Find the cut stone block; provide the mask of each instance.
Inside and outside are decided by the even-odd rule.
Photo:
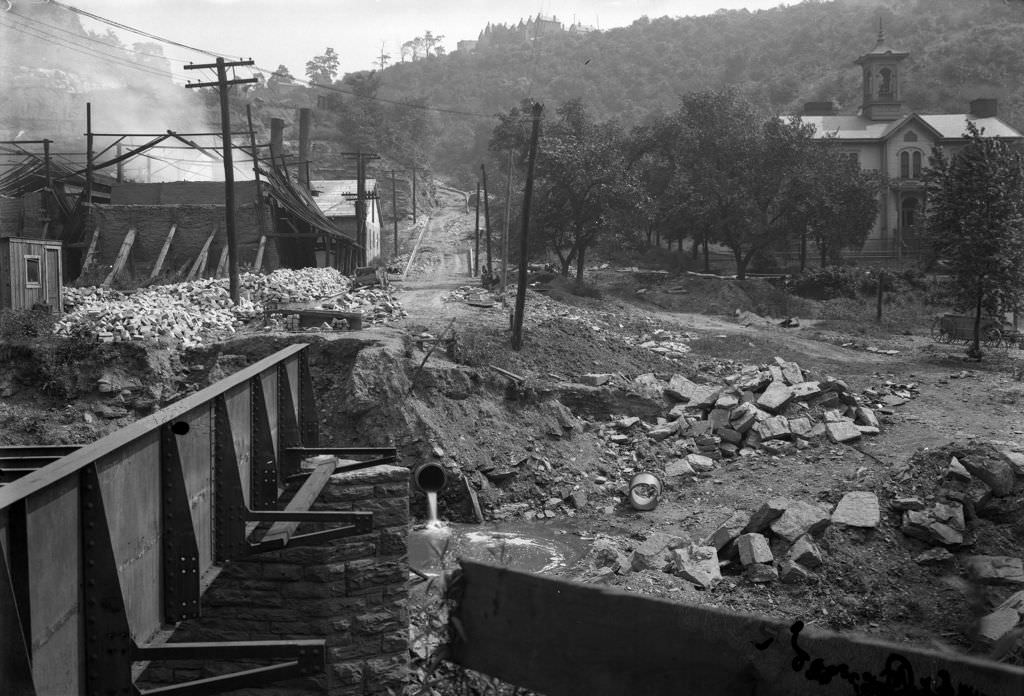
[[[743,437],[741,433],[731,428],[724,427],[716,430],[716,434],[721,438],[723,442],[738,445],[742,442]]]
[[[805,401],[822,392],[817,382],[801,382],[796,384],[792,385],[793,399],[800,401]]]
[[[648,432],[648,437],[656,441],[662,441],[675,434],[677,434],[680,428],[680,420],[676,420],[656,427]]]
[[[668,462],[665,467],[665,474],[666,484],[672,485],[676,485],[696,475],[695,471],[685,459],[676,459]]]
[[[741,535],[745,526],[750,522],[751,514],[747,511],[740,510],[735,512],[713,532],[706,542],[706,544],[714,547],[720,551],[728,544]]]
[[[769,372],[760,370],[754,370],[750,371],[744,371],[740,376],[735,385],[740,391],[754,392],[758,392],[765,388],[771,380],[771,376]]]
[[[672,407],[672,408],[668,413],[666,417],[669,420],[676,420],[685,417],[688,412],[688,408],[685,404],[679,403]]]
[[[642,544],[633,551],[630,560],[632,570],[656,569],[661,570],[666,564],[666,552],[670,546],[684,543],[680,537],[653,531]]]
[[[788,558],[806,568],[810,569],[819,568],[822,564],[822,552],[818,546],[809,537],[805,535],[796,540],[787,553]]]
[[[780,381],[773,381],[764,392],[760,395],[755,403],[758,407],[770,412],[774,413],[781,409],[785,404],[789,402],[793,395],[792,390]]]
[[[942,565],[950,562],[956,557],[944,547],[937,547],[925,551],[915,557],[915,562],[921,565]]]
[[[811,420],[807,417],[800,417],[796,418],[790,418],[788,421],[790,432],[794,435],[804,438],[809,438],[813,427]]]
[[[788,506],[792,504],[790,500],[782,497],[775,497],[766,502],[751,516],[750,520],[743,529],[743,533],[755,532],[759,533],[768,528],[770,524],[782,516]]]
[[[691,401],[695,392],[699,389],[699,385],[681,375],[676,374],[671,377],[667,387],[664,390],[664,394],[673,401],[680,402],[687,402]]]
[[[791,433],[788,419],[784,416],[773,416],[755,424],[753,428],[760,436],[762,441],[788,437]]]
[[[717,551],[713,546],[699,546],[694,543],[686,547],[673,550],[670,555],[672,560],[674,574],[690,582],[703,589],[711,589],[722,580]]]
[[[721,409],[730,410],[738,405],[740,401],[737,394],[729,392],[723,392],[718,398],[715,403],[715,409]]]
[[[621,430],[627,430],[640,423],[641,418],[633,416],[634,417],[629,417],[623,418],[615,422],[615,427]]]
[[[894,498],[890,506],[893,510],[900,511],[911,510],[915,510],[919,511],[925,509],[925,503],[921,498],[915,497],[899,497]]]
[[[1000,453],[1003,458],[1009,463],[1016,476],[1024,477],[1024,452],[1016,452],[1008,450],[1001,450]]]
[[[747,566],[754,564],[758,564],[771,563],[774,559],[767,540],[764,536],[758,533],[747,533],[739,536],[735,541],[739,555],[741,564]]]
[[[648,398],[656,400],[661,400],[665,384],[652,373],[638,375],[632,382],[633,388],[640,394]]]
[[[924,541],[933,545],[958,546],[963,544],[963,533],[965,529],[965,523],[962,504],[956,503],[937,503],[930,508],[918,511],[908,510],[904,512],[901,530],[905,535]]]
[[[725,408],[719,408],[717,405],[709,414],[707,420],[711,425],[713,430],[729,425],[730,419],[730,410]]]
[[[748,581],[760,584],[774,582],[779,580],[779,573],[771,564],[755,563],[746,567],[744,571],[744,575]]]
[[[742,434],[748,432],[757,421],[758,409],[751,404],[745,404],[732,411],[730,420],[730,424],[733,429]]]
[[[592,373],[588,374],[585,374],[580,377],[580,383],[591,386],[601,386],[608,383],[613,379],[614,375],[603,373]]]
[[[722,391],[722,387],[718,387],[703,385],[699,385],[697,390],[694,393],[691,399],[691,404],[707,409],[709,409],[713,407]]]
[[[996,497],[1004,497],[1012,492],[1014,485],[1014,470],[1010,463],[1004,459],[964,457],[960,462],[970,474],[981,480],[989,486]]]
[[[801,501],[795,501],[789,505],[781,516],[769,526],[772,532],[781,538],[792,543],[805,534],[814,534],[820,532],[830,523],[830,513],[817,506]]]
[[[1000,608],[982,617],[977,623],[977,638],[981,644],[990,647],[1012,630],[1017,627],[1021,620],[1020,613],[1009,608]]]
[[[1024,562],[1021,558],[1004,556],[976,555],[966,557],[963,562],[974,578],[983,584],[994,585],[1024,585]]]
[[[858,427],[848,420],[826,422],[826,431],[829,438],[832,442],[839,443],[853,442],[859,439],[862,435]]]
[[[715,469],[715,460],[709,457],[699,454],[689,454],[685,459],[690,466],[697,472],[708,472]]]
[[[803,372],[797,363],[786,361],[776,357],[775,359],[777,364],[781,369],[782,375],[785,382],[790,385],[795,385],[804,382]]]
[[[880,521],[880,511],[877,497],[873,492],[859,491],[845,494],[830,517],[833,524],[867,528],[876,528]]]

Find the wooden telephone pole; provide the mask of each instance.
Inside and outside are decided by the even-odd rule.
[[[223,58],[218,57],[214,64],[190,64],[185,66],[186,70],[215,68],[217,72],[217,82],[187,83],[186,88],[218,87],[220,100],[225,186],[226,230],[227,239],[230,297],[235,304],[239,303],[238,253],[234,214],[235,202],[230,118],[227,87],[238,84],[249,84],[259,82],[256,78],[227,80],[227,71],[228,67],[250,66],[255,63],[251,60],[226,63]]]
[[[524,316],[527,278],[528,244],[528,234],[534,172],[541,117],[543,109],[543,104],[535,102],[532,109],[532,128],[524,193],[522,213],[522,226],[520,244],[518,284],[512,331],[512,346],[514,350],[520,350],[522,346],[522,328]]]
[[[472,270],[474,278],[479,276],[479,257],[480,225],[480,213],[481,191],[480,183],[478,181],[476,195],[476,208],[475,206],[476,218],[474,236],[474,267]]]
[[[486,242],[487,268],[489,276],[493,276],[494,272],[492,258],[491,232],[489,210],[489,206],[487,180],[485,166],[482,162],[481,168],[484,202],[485,220]]]

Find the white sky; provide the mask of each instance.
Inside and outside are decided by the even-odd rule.
[[[331,46],[340,56],[340,74],[372,68],[382,49],[398,62],[401,44],[427,31],[446,37],[441,43],[450,53],[461,39],[475,39],[488,22],[512,24],[540,12],[547,16],[554,15],[567,26],[575,21],[605,29],[627,25],[644,15],[651,18],[709,14],[718,9],[765,9],[787,3],[776,0],[541,0],[530,2],[507,2],[496,0],[301,0],[175,0],[64,0],[67,5],[182,43],[239,58],[252,58],[257,66],[270,71],[284,63],[295,77],[304,77],[305,63]],[[164,46],[167,57],[206,63],[210,59],[174,46]],[[102,33],[107,27],[82,17],[83,26]],[[117,31],[125,43],[147,40],[130,33]]]

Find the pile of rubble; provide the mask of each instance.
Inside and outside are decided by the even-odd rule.
[[[811,503],[780,498],[772,498],[754,512],[740,510],[733,513],[708,538],[696,541],[658,532],[651,533],[628,557],[609,542],[594,547],[598,565],[620,574],[651,569],[668,571],[701,589],[711,589],[722,580],[722,569],[740,568],[744,578],[753,583],[783,582],[789,584],[804,583],[814,579],[814,572],[823,565],[823,553],[816,540],[830,524],[863,529],[876,528],[880,522],[879,502],[875,494],[863,490],[846,493],[833,511]]]
[[[891,383],[855,395],[843,380],[827,377],[815,380],[795,363],[776,358],[773,365],[743,367],[739,372],[725,377],[724,384],[698,384],[678,374],[664,380],[651,373],[638,376],[631,383],[632,390],[652,400],[666,400],[675,404],[652,424],[634,416],[617,419],[601,426],[600,431],[609,444],[633,448],[639,438],[656,442],[669,441],[675,452],[688,455],[667,463],[665,473],[668,481],[714,468],[716,460],[753,454],[758,451],[780,454],[808,447],[812,440],[826,437],[834,443],[849,443],[880,432],[879,414],[892,414],[892,408],[906,402],[916,390],[916,386]],[[580,381],[592,385],[607,383],[614,375],[583,375]]]
[[[382,323],[405,313],[387,290],[379,288],[362,288],[352,291],[350,281],[333,268],[309,268],[299,270],[281,269],[266,275],[247,273],[240,277],[240,300],[237,305],[230,300],[227,279],[205,279],[165,285],[156,285],[130,292],[123,292],[103,287],[65,288],[65,313],[55,327],[54,334],[110,342],[143,341],[165,339],[189,348],[234,332],[245,322],[264,315],[265,310],[280,304],[326,300],[325,307],[363,313],[368,323]]]
[[[693,334],[672,332],[664,329],[657,329],[651,332],[643,334],[637,338],[626,337],[623,342],[662,355],[667,358],[674,359],[683,358],[690,350],[689,341],[693,339]]]

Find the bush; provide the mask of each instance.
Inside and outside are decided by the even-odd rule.
[[[34,310],[10,310],[0,311],[0,339],[7,340],[15,340],[48,336],[52,334],[54,325],[58,316],[48,311],[32,309]]]
[[[791,286],[794,293],[802,297],[820,300],[829,300],[837,298],[855,299],[864,295],[871,295],[877,292],[878,276],[879,270],[844,266],[830,266],[807,271],[793,280]],[[895,287],[896,279],[892,273],[887,273],[883,285],[884,291],[892,291]]]

